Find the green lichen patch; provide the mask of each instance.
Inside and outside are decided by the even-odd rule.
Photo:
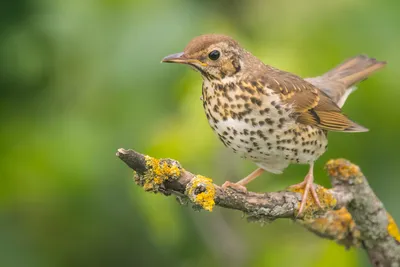
[[[214,200],[216,191],[213,183],[211,179],[200,175],[196,175],[186,187],[185,193],[193,203],[208,211],[212,211],[215,204]]]

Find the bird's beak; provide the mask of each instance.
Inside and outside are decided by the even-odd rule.
[[[207,64],[200,61],[196,59],[187,58],[185,54],[182,52],[178,53],[177,53],[169,55],[163,58],[161,62],[164,63],[172,63],[191,64],[195,64],[203,66],[207,66]]]
[[[179,52],[181,53],[177,53],[169,55],[163,58],[162,61],[164,63],[187,63],[187,59],[185,57],[183,52]]]

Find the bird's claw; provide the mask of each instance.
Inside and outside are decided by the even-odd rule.
[[[244,186],[237,183],[233,183],[229,181],[226,181],[222,186],[223,189],[227,189],[228,187],[233,189],[242,193],[247,193],[247,188]]]
[[[301,215],[304,212],[308,197],[308,193],[311,192],[312,198],[316,205],[321,209],[322,209],[322,205],[321,204],[317,193],[313,183],[313,178],[307,177],[310,175],[307,175],[307,176],[303,182],[290,186],[291,189],[304,189],[304,191],[302,195],[302,198],[299,210],[298,211],[297,217]]]

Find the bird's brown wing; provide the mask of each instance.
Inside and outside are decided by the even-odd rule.
[[[325,130],[345,132],[363,132],[368,130],[352,121],[345,115],[343,114],[341,110],[326,94],[310,83],[299,77],[290,73],[271,68],[265,77],[268,87],[278,94],[283,102],[292,106],[296,114],[297,122],[307,125],[315,126]]]

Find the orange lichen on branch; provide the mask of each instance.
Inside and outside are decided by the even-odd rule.
[[[390,214],[388,212],[388,225],[387,229],[389,234],[399,243],[400,243],[400,232],[394,220]]]
[[[362,183],[363,179],[362,180],[363,174],[359,167],[344,159],[337,159],[333,160],[329,160],[325,167],[327,169],[328,173],[331,177],[336,177],[346,181],[352,178],[354,178],[354,183]]]
[[[156,192],[161,184],[165,181],[169,179],[178,179],[181,174],[181,168],[177,162],[171,160],[157,159],[149,156],[145,156],[146,166],[147,171],[143,176],[135,175],[135,179],[136,183],[142,186],[146,190],[144,191],[149,191]]]
[[[350,213],[344,207],[338,210],[330,210],[326,212],[323,216],[317,218],[299,222],[311,231],[321,236],[329,238],[336,241],[338,243],[344,245],[348,248],[352,246],[358,246],[361,244],[360,233],[355,224]]]
[[[205,210],[212,211],[215,204],[214,200],[216,191],[212,179],[200,175],[196,175],[186,187],[186,191],[185,193],[191,201],[200,206]]]
[[[319,185],[315,185],[316,187],[316,191],[322,207],[322,209],[316,205],[313,198],[311,194],[308,194],[305,208],[302,217],[305,220],[312,219],[316,218],[314,214],[319,213],[325,213],[326,211],[331,209],[335,207],[337,203],[337,201],[334,197],[329,191],[329,190]],[[288,190],[292,192],[296,192],[302,194],[304,193],[304,188],[297,188],[293,187],[293,188],[289,187]],[[297,212],[299,210],[301,202],[299,202]]]

